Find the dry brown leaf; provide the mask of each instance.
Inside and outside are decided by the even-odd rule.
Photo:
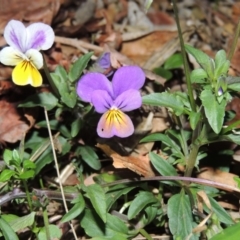
[[[142,66],[143,66],[148,59],[156,52],[161,49],[164,44],[168,42],[175,37],[176,37],[177,33],[176,32],[164,31],[157,31],[139,39],[127,42],[123,42],[122,46],[121,53],[131,59],[138,64]]]
[[[0,110],[1,108],[0,115],[0,142],[8,142],[13,143],[17,141],[22,139],[28,130],[29,130],[30,126],[24,118],[24,117],[20,115],[16,106],[16,104],[10,103],[6,101],[2,100],[0,102]]]
[[[234,177],[239,177],[236,175],[231,173],[220,171],[222,170],[211,168],[212,167],[207,167],[202,169],[201,168],[199,175],[198,173],[197,177],[200,178],[213,181],[215,182],[224,184],[238,188],[237,183],[238,182],[234,181]]]
[[[116,168],[127,168],[134,172],[145,177],[150,177],[155,176],[155,174],[152,167],[151,166],[150,161],[148,155],[144,156],[139,155],[138,157],[134,156],[122,156],[117,153],[111,149],[108,145],[102,144],[97,144],[97,147],[101,149],[104,153],[113,159],[113,166]]]
[[[62,2],[62,0],[41,0],[37,1],[27,0],[1,0],[0,7],[0,29],[3,30],[9,20],[13,19],[22,21],[37,22],[43,22],[47,24],[51,24],[53,17],[55,16],[59,9]]]

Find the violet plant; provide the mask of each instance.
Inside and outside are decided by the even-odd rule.
[[[31,214],[16,218],[21,227],[17,230],[12,228],[17,224],[10,221],[7,214],[0,218],[0,228],[3,236],[13,240],[18,239],[14,231],[28,227],[35,233],[37,238],[48,239],[61,237],[61,231],[57,226],[47,224],[47,198],[60,199],[65,196],[72,203],[71,208],[62,218],[61,222],[69,222],[73,219],[79,219],[80,225],[88,237],[110,239],[130,239],[140,234],[151,240],[150,236],[145,229],[150,224],[159,227],[168,224],[174,239],[200,239],[195,227],[202,224],[204,213],[209,213],[204,233],[209,239],[222,229],[221,223],[230,226],[235,222],[213,197],[220,194],[214,182],[205,182],[191,176],[198,172],[199,162],[209,154],[204,147],[213,142],[229,141],[240,145],[239,137],[233,131],[236,123],[225,127],[225,107],[239,89],[239,78],[228,75],[230,59],[223,50],[219,50],[214,60],[201,51],[190,46],[181,44],[188,88],[188,92],[171,92],[167,90],[160,93],[154,93],[141,97],[140,91],[145,83],[145,74],[139,66],[125,66],[117,69],[113,75],[110,60],[110,53],[104,53],[95,63],[91,62],[92,53],[87,53],[76,61],[68,72],[59,65],[53,73],[44,68],[47,79],[43,79],[39,70],[44,66],[44,60],[40,50],[46,50],[52,46],[54,39],[54,34],[51,27],[42,23],[36,23],[26,27],[20,22],[13,20],[5,27],[4,36],[9,46],[0,51],[0,62],[6,65],[15,66],[11,77],[14,83],[21,86],[29,84],[36,88],[48,80],[54,91],[49,93],[36,93],[26,98],[18,107],[35,107],[40,106],[51,112],[52,119],[36,123],[38,127],[47,128],[54,132],[52,150],[59,146],[58,158],[75,161],[75,168],[81,181],[74,189],[74,193],[62,194],[48,189],[29,191],[32,179],[37,177],[46,165],[52,163],[52,156],[49,139],[41,137],[38,130],[33,130],[32,136],[22,140],[18,151],[6,149],[3,155],[5,169],[0,172],[0,183],[9,191],[4,197],[14,196],[27,198]],[[134,134],[134,125],[127,112],[140,108],[142,104],[167,108],[174,124],[165,133],[154,133],[143,138],[140,142],[161,142],[161,152],[165,158],[154,152],[148,153],[151,163],[160,176],[150,178],[120,179],[119,175],[101,174],[94,178],[95,183],[89,186],[84,185],[83,173],[91,174],[102,169],[95,147],[78,142],[86,137],[84,133],[89,115],[100,114],[98,124],[92,128],[101,138],[111,138],[115,136],[124,138]],[[203,215],[197,207],[198,191],[206,191],[211,207],[205,204]],[[200,68],[189,73],[184,49],[199,62]],[[37,226],[35,222],[35,213],[40,207],[44,209],[44,227]],[[174,166],[179,163],[185,170],[181,177]],[[166,184],[170,190],[169,198],[163,202]],[[38,198],[35,203],[31,200],[33,196]],[[182,35],[179,27],[179,36],[182,41]],[[158,181],[155,185],[151,185],[151,181]],[[189,129],[184,128],[189,123]],[[132,196],[132,189],[136,195]],[[211,188],[206,188],[207,183]],[[107,79],[111,75],[112,80]],[[57,169],[59,164],[55,163]]]

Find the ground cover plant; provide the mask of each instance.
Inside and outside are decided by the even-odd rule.
[[[1,167],[0,178],[0,239],[111,239],[115,240],[138,239],[175,239],[179,240],[196,239],[239,239],[239,175],[238,152],[240,143],[239,132],[239,100],[240,80],[237,67],[238,42],[240,23],[235,21],[229,45],[212,40],[208,42],[212,49],[202,47],[197,43],[204,40],[200,22],[205,21],[212,24],[211,19],[201,17],[194,22],[194,18],[184,19],[183,15],[202,7],[202,15],[207,5],[172,1],[124,1],[115,1],[86,1],[80,2],[64,1],[60,4],[55,1],[43,2],[24,8],[25,4],[12,2],[13,7],[8,17],[5,1],[0,2],[7,19],[2,19],[2,46],[0,52],[0,110]],[[222,28],[225,18],[217,11],[230,9],[237,11],[239,3],[207,2],[216,21]],[[33,16],[28,13],[30,8],[38,10],[39,15]],[[136,55],[143,47],[145,56]],[[155,18],[164,20],[166,24],[159,24]],[[25,13],[22,20],[16,12]],[[164,36],[164,44],[157,46]]]

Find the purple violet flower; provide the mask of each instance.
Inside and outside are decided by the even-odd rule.
[[[127,137],[133,134],[134,130],[133,124],[130,118],[124,113],[139,108],[142,104],[142,99],[139,90],[144,84],[145,80],[145,75],[141,68],[137,66],[125,66],[118,69],[115,73],[111,83],[106,76],[100,73],[88,73],[81,77],[77,85],[77,92],[82,101],[89,102],[94,106],[96,111],[103,114],[98,123],[97,132],[100,137],[107,138],[113,137],[114,135],[120,137]]]

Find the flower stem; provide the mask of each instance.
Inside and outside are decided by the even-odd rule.
[[[236,31],[235,32],[235,33],[232,45],[231,44],[231,48],[228,54],[228,57],[227,57],[230,62],[234,54],[234,52],[236,48],[238,42],[238,38],[240,33],[240,18],[239,18]]]
[[[27,200],[29,207],[30,211],[33,212],[32,202],[30,194],[28,188],[27,184],[25,180],[22,180],[23,182],[24,187],[27,199]]]
[[[179,39],[180,41],[181,51],[183,59],[183,63],[185,72],[187,86],[190,103],[191,107],[193,111],[196,111],[196,104],[193,95],[193,91],[191,83],[190,76],[189,66],[187,60],[186,54],[184,46],[184,42],[183,40],[182,33],[180,25],[180,22],[178,16],[178,12],[176,2],[176,0],[172,0],[173,6],[173,8],[175,16],[178,32]]]

